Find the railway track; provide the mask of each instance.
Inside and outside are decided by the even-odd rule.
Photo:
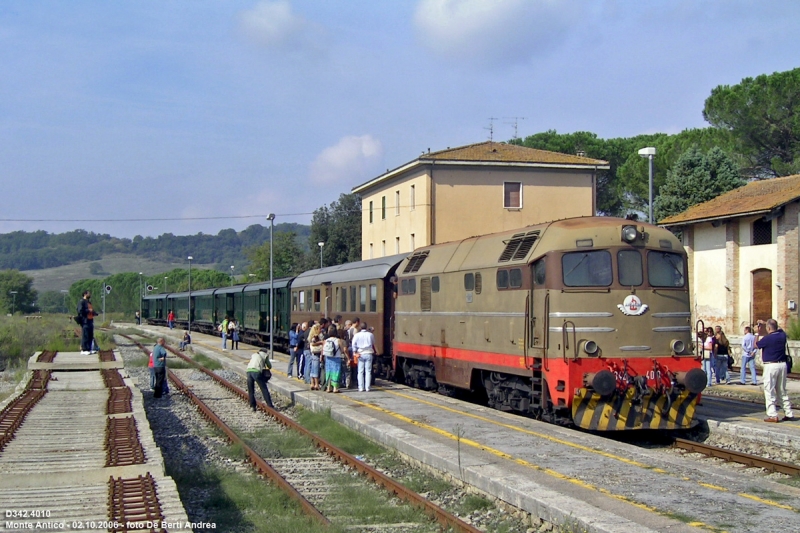
[[[709,457],[717,458],[751,467],[762,468],[770,472],[776,472],[794,476],[800,475],[800,466],[793,464],[766,458],[755,455],[739,452],[686,439],[678,438],[674,438],[673,447],[695,453],[699,453]]]
[[[259,402],[258,407],[261,415],[256,422],[260,440],[281,440],[281,434],[291,431],[303,436],[310,444],[309,448],[295,457],[283,456],[284,451],[272,449],[264,456],[247,444],[240,436],[254,431],[254,416],[246,405],[247,393],[234,384],[218,376],[176,350],[168,348],[173,354],[192,365],[195,369],[169,370],[168,375],[173,384],[190,398],[207,419],[220,428],[231,442],[240,446],[250,461],[260,473],[272,481],[298,503],[307,514],[323,524],[332,524],[355,530],[424,532],[445,530],[454,532],[479,533],[478,529],[439,507],[353,456],[310,432],[291,419]],[[423,511],[422,515],[414,510],[415,520],[389,523],[354,523],[347,509],[352,495],[364,490],[373,491],[376,483],[391,496],[402,500],[404,504]],[[127,335],[121,335],[147,352],[146,348]]]

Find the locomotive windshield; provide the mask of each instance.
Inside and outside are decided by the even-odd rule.
[[[683,287],[685,282],[683,257],[679,254],[670,252],[654,251],[649,251],[647,259],[648,265],[648,280],[651,286],[658,287]]]
[[[643,282],[643,266],[641,253],[637,250],[620,250],[618,253],[618,273],[619,283],[624,286],[640,286]]]
[[[577,287],[598,286],[609,286],[612,282],[612,272],[611,253],[604,251],[579,252],[565,253],[562,257],[562,266],[564,285]]]

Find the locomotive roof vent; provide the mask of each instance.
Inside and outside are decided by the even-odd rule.
[[[411,257],[408,263],[402,273],[410,273],[417,272],[421,267],[423,263],[429,254],[429,249],[424,251],[415,253]]]
[[[506,246],[499,258],[497,262],[505,262],[511,260],[517,260],[524,259],[529,253],[540,234],[539,229],[525,233],[514,234],[510,240],[504,242]]]

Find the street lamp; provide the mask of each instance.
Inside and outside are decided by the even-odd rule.
[[[191,332],[191,324],[192,320],[191,303],[191,262],[193,258],[192,256],[188,256],[189,265],[188,280],[188,329],[187,331]]]
[[[143,272],[139,272],[140,284],[140,292],[139,290],[140,298],[140,311],[139,316],[140,324],[143,317],[142,316],[142,301],[143,297],[142,284],[142,278]]]
[[[66,304],[66,297],[69,291],[63,289],[59,291],[64,295],[63,300],[63,304],[64,312],[67,313],[68,311]]]
[[[320,249],[320,267],[322,270],[323,266],[323,256],[322,254],[323,250],[324,242],[321,241],[317,243]]]
[[[653,187],[654,165],[654,157],[656,154],[656,147],[646,147],[638,151],[638,154],[649,159],[649,217],[648,222],[652,224],[654,223],[653,216]]]
[[[8,292],[12,295],[12,313],[11,311],[12,316],[13,316],[15,309],[15,303],[16,293],[17,295],[18,291],[12,291],[14,290]]]
[[[270,222],[270,357],[272,357],[273,351],[273,327],[274,323],[273,316],[273,299],[274,295],[273,276],[273,231],[275,215],[274,213],[270,213],[267,218]]]
[[[233,265],[232,264],[230,268],[231,270],[231,286],[233,286],[234,274],[234,270],[235,266]]]
[[[164,291],[166,293],[168,292],[167,288],[167,284],[168,276],[165,276],[164,279],[165,281],[164,288],[165,286]]]

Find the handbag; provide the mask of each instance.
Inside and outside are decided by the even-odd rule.
[[[264,368],[261,372],[262,376],[265,381],[269,381],[271,379],[272,375],[271,370],[266,368]]]
[[[78,315],[77,315],[73,317],[73,320],[79,325],[83,325],[83,321],[81,317]]]

